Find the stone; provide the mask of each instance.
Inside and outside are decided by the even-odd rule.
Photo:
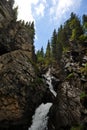
[[[46,90],[46,87],[43,87],[42,81],[38,83],[37,80],[39,77],[36,75],[34,66],[32,64],[29,57],[29,52],[24,51],[20,50],[17,50],[0,56],[0,64],[1,68],[0,73],[0,129],[5,127],[5,124],[8,129],[13,126],[14,127],[15,125],[17,130],[17,126],[27,126],[27,127],[31,124],[32,116],[34,113],[35,109],[42,101],[44,94]]]
[[[78,125],[80,123],[80,119],[81,115],[80,110],[81,106],[80,105],[80,101],[79,92],[77,92],[77,90],[73,87],[75,86],[70,85],[69,82],[65,82],[61,84],[60,87],[58,86],[57,98],[56,98],[54,103],[50,110],[49,115],[50,119],[49,117],[48,126],[49,130],[58,130],[62,129],[65,130],[65,128],[69,129],[70,127],[74,125]]]

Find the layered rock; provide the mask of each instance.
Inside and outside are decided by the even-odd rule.
[[[4,54],[5,53],[20,49],[23,50],[28,51],[30,52],[29,56],[31,57],[29,58],[33,58],[35,54],[34,53],[34,47],[33,42],[34,38],[33,40],[34,36],[34,26],[33,28],[32,24],[27,25],[25,24],[21,21],[16,21],[15,16],[15,11],[13,10],[11,5],[9,1],[3,0],[3,1],[1,0],[0,3],[0,18],[1,16],[0,21],[0,55]]]
[[[38,79],[37,74],[36,76],[34,68],[29,58],[29,54],[28,52],[19,50],[20,51],[14,51],[10,53],[6,54],[0,57],[0,126],[4,127],[5,126],[7,127],[13,125],[21,125],[21,124],[26,126],[25,124],[29,125],[29,121],[31,121],[32,115],[33,114],[35,109],[41,102],[45,91],[45,86],[44,89],[41,85],[38,85]],[[41,82],[39,83],[40,84],[41,84]]]
[[[35,56],[34,52],[33,37],[32,33],[34,33],[30,25],[27,29],[27,26],[23,22],[19,21],[17,22],[14,18],[14,11],[9,3],[9,1],[3,0],[1,0],[0,3],[0,130],[7,129],[11,130],[28,129],[29,125],[31,124],[32,116],[33,115],[36,108],[42,102],[44,94],[47,88],[43,85],[43,81],[37,76],[36,70],[37,71],[33,61],[34,61],[33,57]]]
[[[80,123],[80,119],[81,115],[80,110],[81,106],[80,105],[80,99],[79,95],[78,88],[76,88],[67,81],[65,82],[63,82],[59,87],[58,85],[57,97],[53,105],[50,110],[49,115],[50,116],[48,126],[49,130],[69,130],[71,126],[76,125]]]
[[[9,23],[13,20],[14,16],[14,15],[11,5],[9,4],[10,3],[5,0],[0,0],[0,28],[2,28],[8,26]]]
[[[58,78],[59,82],[53,81],[54,85],[54,88],[56,85],[57,92],[57,96],[53,104],[53,105],[50,110],[49,114],[48,129],[51,130],[70,130],[72,126],[79,126],[79,124],[83,125],[83,127],[85,130],[84,126],[86,126],[87,124],[87,117],[86,119],[87,113],[86,114],[87,108],[87,94],[87,86],[86,88],[87,82],[87,70],[86,66],[87,62],[87,49],[83,47],[82,48],[75,50],[73,49],[68,52],[62,56],[61,62],[61,66],[58,66],[58,68],[60,69],[56,70],[56,66],[53,70],[52,68],[52,74],[56,76]]]

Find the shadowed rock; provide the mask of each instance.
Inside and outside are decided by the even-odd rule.
[[[34,113],[35,108],[41,103],[45,91],[45,87],[42,87],[42,83],[41,82],[37,82],[38,77],[37,76],[35,73],[35,70],[29,58],[29,53],[25,51],[17,50],[19,51],[14,51],[10,53],[4,54],[4,55],[0,57],[0,130],[1,128],[1,127],[5,127],[9,128],[13,125],[14,126],[26,126],[30,125],[32,117],[32,116]]]

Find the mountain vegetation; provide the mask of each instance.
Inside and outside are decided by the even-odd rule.
[[[55,28],[52,35],[52,36],[50,40],[48,40],[46,51],[47,52],[42,51],[42,49],[38,51],[37,52],[37,62],[38,64],[43,63],[44,65],[44,67],[46,67],[54,63],[55,63],[55,62],[60,64],[60,62],[62,55],[63,54],[71,50],[72,49],[77,49],[81,47],[82,46],[87,46],[87,19],[87,15],[83,15],[81,20],[76,14],[72,12],[69,19],[62,25],[61,24],[57,31]]]
[[[52,37],[48,40],[45,52],[43,46],[35,55],[34,42],[35,31],[34,22],[27,22],[20,20],[19,22],[17,19],[17,7],[13,8],[14,0],[0,0],[0,130],[29,130],[32,122],[32,118],[34,114],[36,109],[39,105],[44,104],[48,104],[48,102],[53,103],[47,115],[43,120],[48,119],[47,125],[40,121],[40,128],[38,129],[43,130],[48,129],[49,130],[87,130],[87,15],[84,14],[81,19],[77,15],[72,12],[69,19],[62,25],[57,29],[53,29]],[[37,129],[36,127],[38,124],[37,122],[33,129]],[[45,114],[39,112],[39,116]],[[44,129],[41,126],[44,125]],[[54,91],[56,94],[55,96]],[[46,109],[44,111],[42,110],[43,113]]]
[[[49,112],[48,129],[51,130],[87,130],[87,112],[84,110],[87,110],[87,15],[84,14],[81,19],[74,13],[72,12],[69,19],[62,25],[57,29],[54,29],[50,40],[48,40],[47,46],[45,52],[42,46],[41,50],[38,50],[36,54],[37,60],[37,64],[41,72],[42,73],[48,69],[46,68],[51,68],[51,74],[56,77],[60,81],[53,81],[53,85],[55,89],[57,92],[57,96],[56,100],[51,108]],[[73,94],[76,94],[76,98],[77,97],[74,101]],[[70,98],[69,92],[70,93],[72,93]],[[76,105],[71,102],[73,102],[79,105]],[[67,108],[67,102],[69,105]],[[61,117],[63,117],[63,121],[62,119]],[[73,104],[74,105],[71,105],[69,104]],[[78,89],[78,90],[75,89],[79,88]],[[69,87],[70,84],[70,89]]]

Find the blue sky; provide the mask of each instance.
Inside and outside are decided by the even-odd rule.
[[[35,23],[35,28],[36,32],[35,37],[35,49],[37,50],[41,48],[43,45],[44,49],[46,49],[46,45],[49,38],[49,41],[52,35],[52,31],[53,33],[54,28],[58,29],[58,27],[66,21],[70,16],[71,12],[72,12],[76,13],[80,18],[83,14],[87,14],[87,0],[15,0],[15,5],[18,5],[18,20],[21,19],[25,20],[25,22],[30,21],[34,21]]]

